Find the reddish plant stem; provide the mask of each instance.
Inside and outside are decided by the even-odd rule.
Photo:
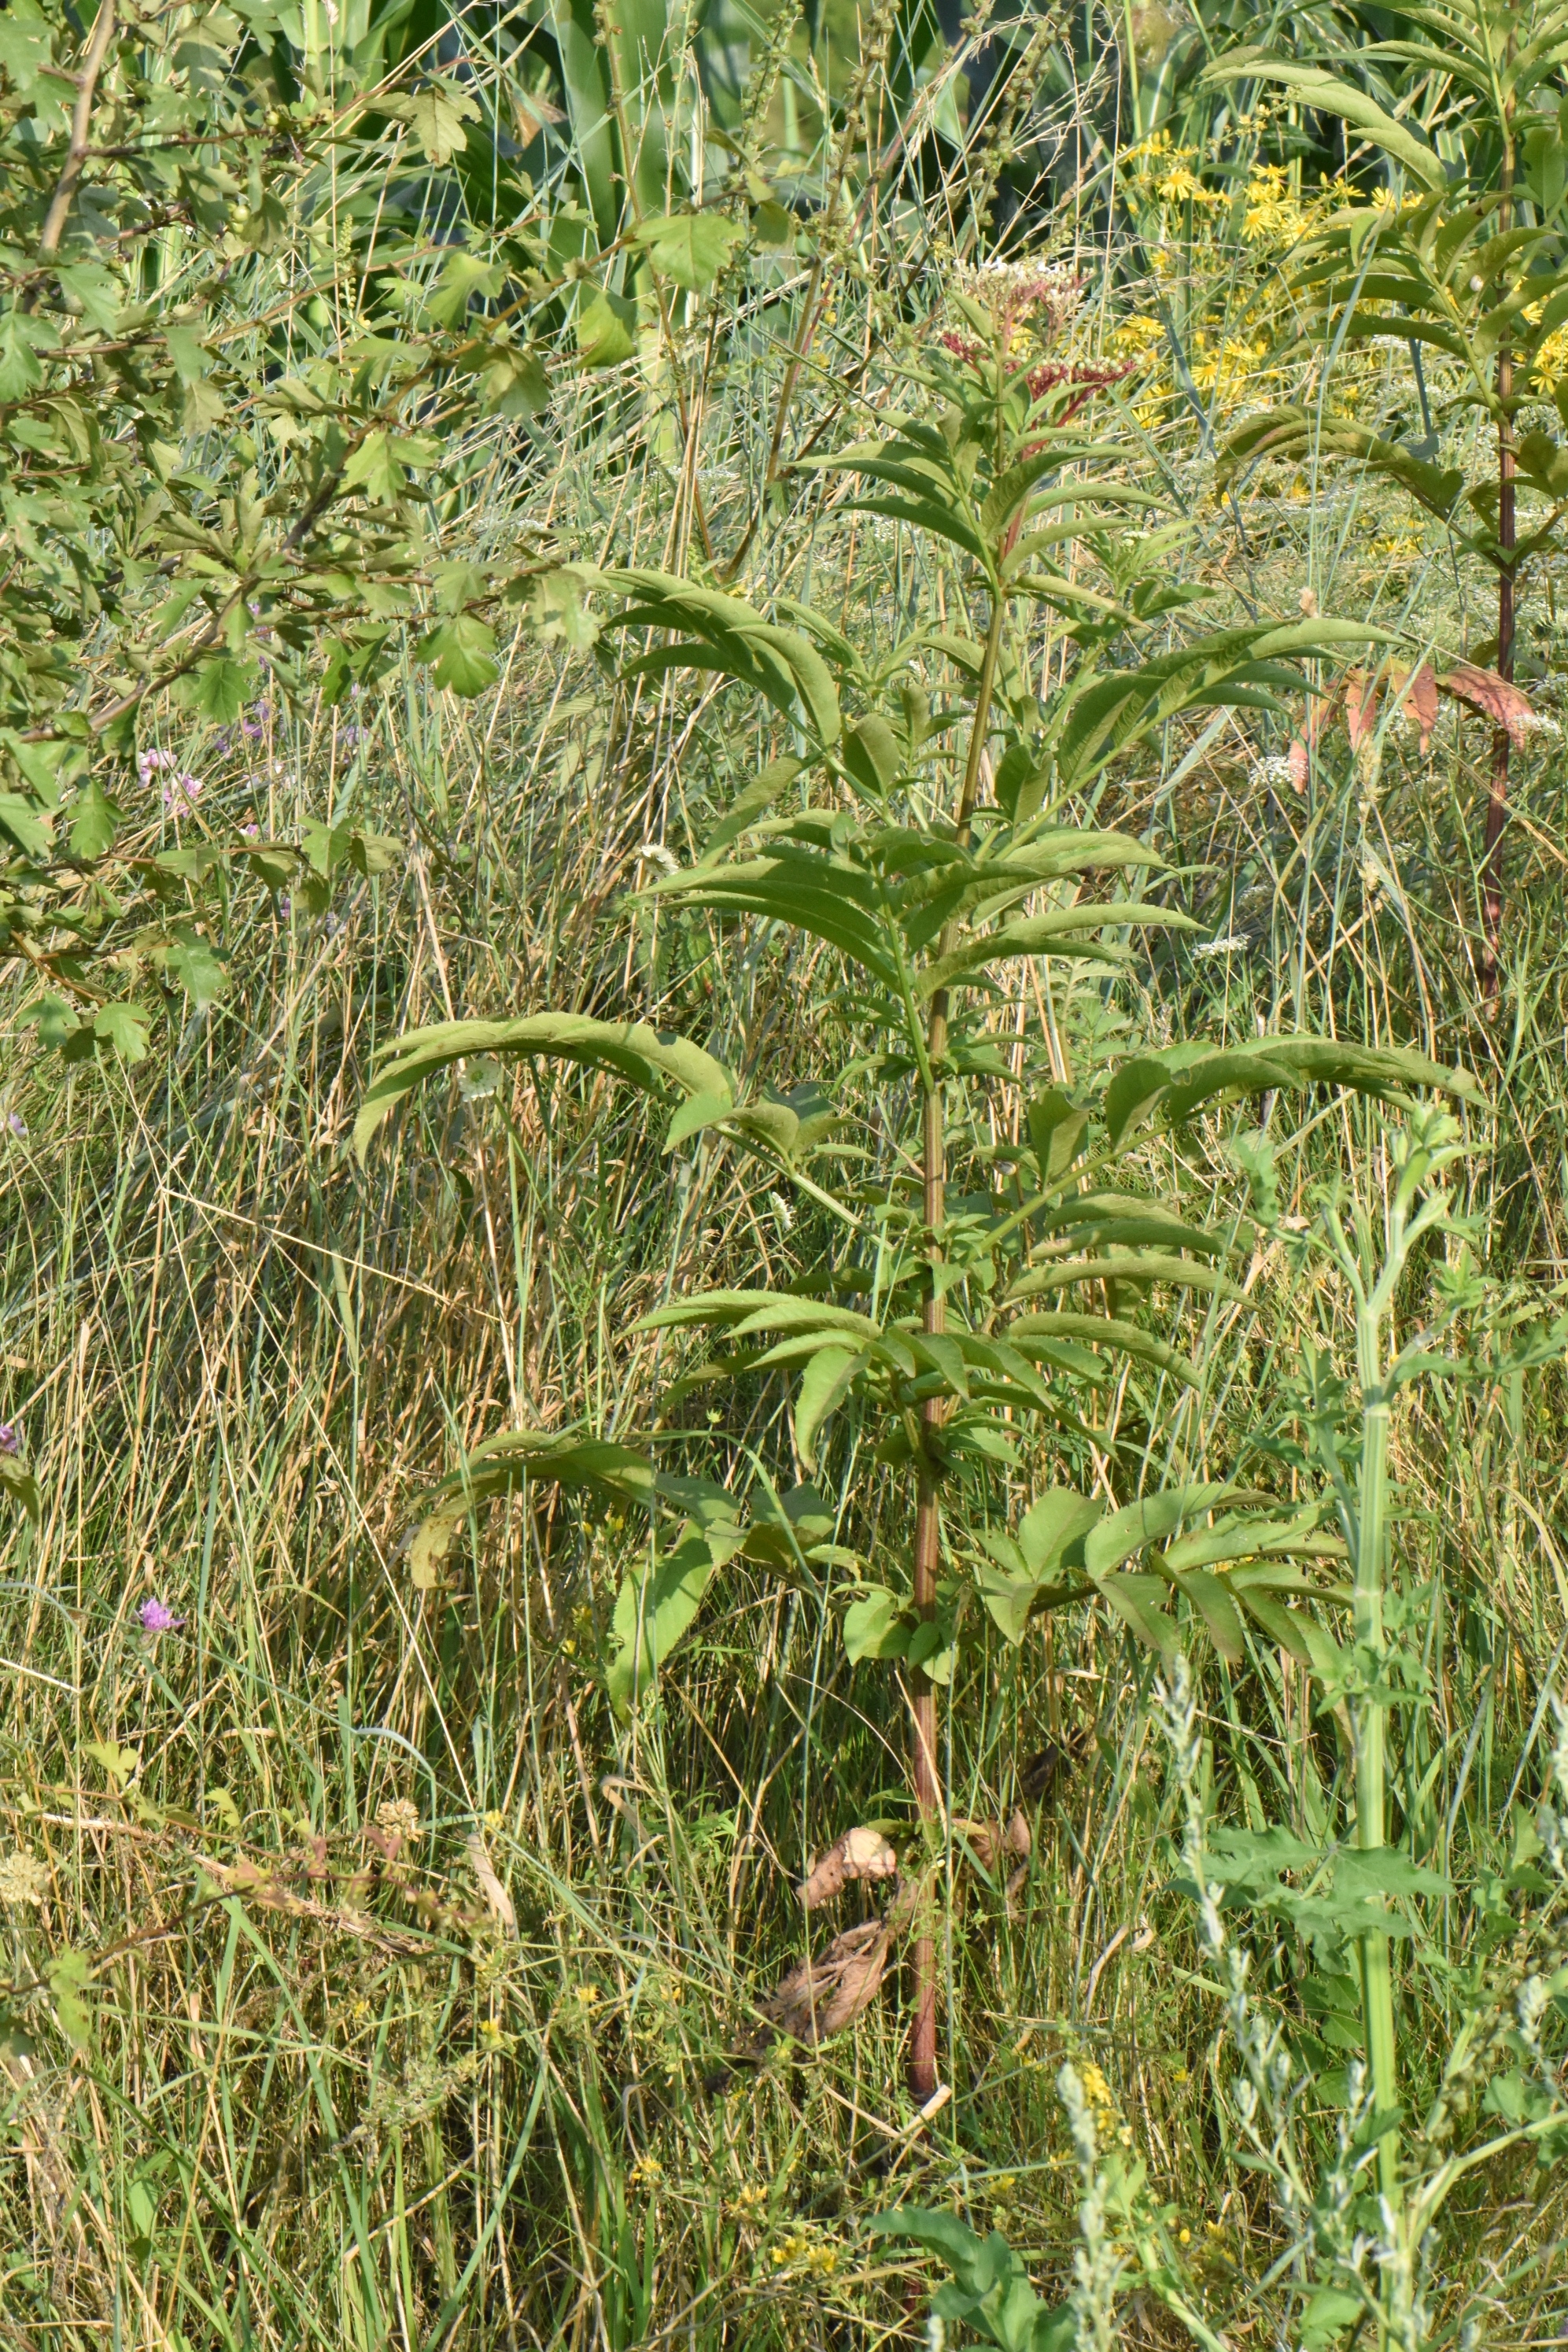
[[[1512,415],[1513,371],[1511,352],[1505,338],[1497,358],[1499,523],[1500,564],[1496,667],[1500,677],[1511,682],[1513,677],[1515,628],[1515,571],[1511,557],[1516,542],[1515,451]],[[1481,877],[1483,938],[1481,982],[1484,999],[1490,1003],[1498,995],[1498,964],[1502,913],[1502,837],[1507,817],[1511,742],[1507,728],[1499,726],[1493,735]],[[1506,235],[1511,228],[1514,156],[1511,121],[1505,126],[1498,234]]]

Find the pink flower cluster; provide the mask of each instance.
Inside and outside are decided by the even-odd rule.
[[[155,748],[147,748],[138,754],[137,768],[140,780],[146,786],[161,774],[164,777],[162,794],[164,810],[176,816],[193,808],[203,791],[203,784],[198,777],[179,769],[175,753]]]

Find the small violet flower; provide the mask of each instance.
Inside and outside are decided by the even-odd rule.
[[[150,782],[154,776],[164,770],[172,770],[176,764],[173,753],[152,746],[138,753],[136,765],[140,781],[144,784]]]
[[[149,1598],[141,1604],[138,1614],[141,1628],[152,1635],[182,1629],[187,1621],[182,1616],[178,1616],[162,1601],[155,1598]]]
[[[19,1455],[21,1449],[20,1434],[16,1425],[6,1422],[0,1422],[0,1454],[14,1457]]]
[[[21,1114],[14,1110],[7,1115],[6,1123],[7,1129],[11,1135],[19,1139],[26,1139],[29,1132],[26,1122]]]

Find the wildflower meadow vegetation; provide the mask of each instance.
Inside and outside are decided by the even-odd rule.
[[[14,0],[0,15],[0,2346],[5,2352],[866,2347],[1542,2347],[1568,2341],[1568,5],[1057,7],[795,0]]]

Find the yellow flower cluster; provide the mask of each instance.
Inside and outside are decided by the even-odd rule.
[[[1267,246],[1277,249],[1291,247],[1305,234],[1312,222],[1312,214],[1301,206],[1290,186],[1288,173],[1283,165],[1255,163],[1250,172],[1245,194],[1241,234],[1247,244]]]
[[[802,2231],[795,2230],[787,2233],[770,2250],[770,2261],[777,2270],[798,2265],[808,2276],[831,2277],[839,2268],[840,2255],[833,2247],[814,2242]]]
[[[1124,2147],[1131,2147],[1133,2135],[1129,2126],[1122,2120],[1113,2094],[1102,2070],[1091,2060],[1079,2064],[1077,2071],[1099,2143],[1103,2147],[1113,2142]]]
[[[1123,163],[1137,171],[1139,177],[1148,182],[1161,203],[1169,205],[1190,202],[1203,206],[1224,202],[1224,191],[1207,189],[1190,167],[1201,152],[1197,148],[1174,146],[1168,131],[1161,129],[1127,152]]]
[[[1568,324],[1557,328],[1545,339],[1536,354],[1531,372],[1534,383],[1548,396],[1553,395],[1559,384],[1568,378]],[[1544,308],[1543,300],[1529,305],[1523,312],[1524,320],[1532,326],[1540,324]]]

